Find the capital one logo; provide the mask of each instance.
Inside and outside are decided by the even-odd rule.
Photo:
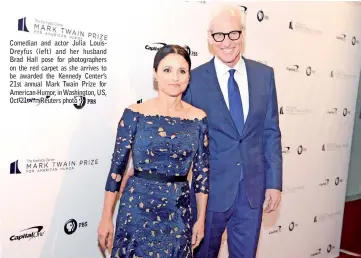
[[[333,108],[329,110],[328,109],[327,114],[337,114],[338,108]]]
[[[21,230],[20,232],[24,232],[19,234],[13,235],[10,237],[10,241],[18,241],[25,240],[27,239],[28,241],[44,236],[45,231],[42,229],[45,227],[41,226],[34,226],[29,228]]]
[[[319,186],[327,186],[329,184],[330,180],[331,179],[326,179],[321,183],[320,182]]]
[[[289,66],[285,69],[288,71],[295,72],[299,72],[299,65],[292,65],[290,66]]]
[[[270,231],[269,232],[270,236],[272,234],[280,233],[282,229],[282,226],[280,225],[276,227]]]
[[[282,153],[287,154],[291,153],[290,152],[290,147],[288,146],[286,146],[282,148]]]
[[[337,36],[336,39],[338,39],[344,41],[346,40],[346,34],[341,34]]]
[[[317,251],[312,253],[311,256],[312,257],[317,256],[322,254],[322,250],[320,247]]]
[[[27,30],[26,21],[26,17],[19,19],[18,20],[18,31],[29,32],[28,28]]]
[[[146,44],[145,49],[152,51],[157,51],[161,48],[167,45],[167,43],[161,42],[154,42],[156,43],[152,43],[152,45],[147,45]],[[184,45],[183,48],[187,51],[190,56],[198,56],[198,52],[191,50],[191,49],[188,45]]]

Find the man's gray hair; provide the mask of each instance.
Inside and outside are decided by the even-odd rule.
[[[241,26],[241,30],[245,28],[245,13],[242,7],[235,5],[222,5],[216,4],[212,9],[210,15],[210,21],[208,26],[208,30],[210,31],[214,18],[222,14],[229,14],[230,16],[234,16],[238,18]],[[211,3],[208,4],[212,5]]]

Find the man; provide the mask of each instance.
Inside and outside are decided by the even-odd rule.
[[[227,228],[229,257],[235,258],[240,257],[250,258],[256,256],[263,211],[268,212],[276,210],[281,199],[282,181],[282,158],[277,99],[273,69],[260,63],[242,57],[241,52],[244,42],[244,33],[243,12],[237,7],[224,7],[214,13],[209,26],[208,39],[215,56],[212,60],[194,69],[191,74],[191,82],[184,96],[184,100],[197,107],[201,108],[207,113],[209,124],[210,168],[210,189],[205,229],[205,235],[199,249],[195,251],[195,258],[218,257],[223,232]],[[196,208],[194,197],[192,203],[192,210]]]

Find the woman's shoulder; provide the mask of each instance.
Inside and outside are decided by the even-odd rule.
[[[128,106],[125,110],[132,113],[137,114],[143,114],[147,113],[147,112],[152,105],[151,104],[151,100],[148,100],[142,103],[135,103]]]
[[[188,112],[190,117],[192,117],[192,119],[203,120],[207,118],[207,115],[205,111],[201,109],[189,104],[189,103],[184,102],[186,106],[186,107],[189,111]]]

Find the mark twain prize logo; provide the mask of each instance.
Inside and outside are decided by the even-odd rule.
[[[28,28],[27,30],[26,21],[26,17],[19,19],[18,22],[18,31],[29,32]]]
[[[99,163],[98,159],[91,159],[69,160],[60,160],[52,158],[45,158],[41,159],[27,159],[23,161],[19,162],[19,160],[14,161],[10,165],[10,174],[27,174],[45,172],[68,171],[83,167],[97,166]]]
[[[304,115],[311,114],[313,110],[305,108],[301,108],[294,106],[282,106],[281,105],[279,114],[282,115]]]
[[[305,190],[305,185],[297,185],[291,186],[285,185],[283,188],[282,195],[289,194],[294,194],[299,192]]]
[[[342,70],[334,69],[336,70],[331,70],[330,75],[331,78],[338,79],[348,80],[349,79],[356,79],[357,77],[357,75],[356,74],[352,74]]]
[[[296,31],[307,34],[312,35],[317,35],[319,36],[323,34],[322,30],[315,28],[312,27],[297,21],[290,21],[288,26],[290,30],[295,31]]]
[[[315,223],[319,223],[324,222],[329,220],[333,220],[337,218],[340,218],[342,214],[341,210],[338,211],[330,213],[321,213],[315,216],[314,215],[313,222]]]
[[[331,143],[327,143],[322,145],[322,151],[325,152],[330,152],[346,150],[349,148],[349,144],[345,144]]]
[[[145,49],[148,50],[153,51],[157,51],[164,46],[168,44],[166,43],[160,42],[156,42],[145,46]],[[191,49],[188,45],[184,45],[183,48],[185,48],[189,55],[192,56],[198,56],[198,52],[195,51]]]
[[[107,35],[99,33],[89,32],[87,33],[84,31],[67,27],[57,22],[49,21],[34,18],[24,17],[19,19],[18,20],[18,31],[27,32],[48,36],[72,39],[82,39],[86,37],[100,41],[107,41]]]

